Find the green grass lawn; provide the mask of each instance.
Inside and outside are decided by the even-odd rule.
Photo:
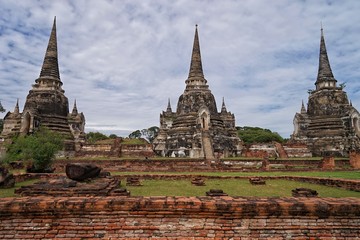
[[[270,180],[266,181],[266,185],[251,185],[248,180],[226,179],[228,180],[205,180],[206,186],[195,186],[191,184],[190,180],[145,180],[142,182],[143,186],[124,186],[130,191],[132,196],[205,196],[207,191],[211,189],[221,189],[230,196],[239,196],[248,197],[252,196],[257,197],[291,197],[291,190],[300,187],[309,188],[315,190],[319,193],[319,197],[334,197],[338,198],[343,197],[360,197],[360,192],[349,191],[341,189],[314,184],[283,180]]]
[[[21,186],[25,186],[30,185],[40,180],[38,179],[33,179],[35,180],[30,180],[18,183],[17,182],[13,188],[4,189],[0,189],[0,198],[11,197],[15,197],[14,191],[16,188],[20,188]]]
[[[223,190],[231,196],[251,196],[274,197],[279,196],[286,197],[291,196],[291,190],[300,187],[310,188],[318,191],[320,197],[360,197],[360,192],[349,191],[336,188],[323,186],[315,184],[304,183],[284,180],[268,180],[266,186],[255,186],[250,184],[248,180],[232,179],[223,180],[217,179],[206,180],[206,186],[201,187],[191,185],[190,180],[178,180],[174,181],[166,180],[149,180],[143,181],[144,186],[138,187],[124,186],[131,191],[132,196],[204,196],[206,191],[219,188]],[[360,171],[343,171],[341,172],[113,172],[112,175],[121,175],[146,174],[179,175],[177,174],[192,175],[217,176],[302,176],[353,179],[360,179]],[[0,198],[7,197],[15,197],[14,190],[22,186],[29,185],[39,180],[31,180],[17,183],[14,188],[6,189],[0,189]]]
[[[298,176],[317,177],[332,178],[355,179],[360,179],[360,171],[327,171],[311,172],[308,171],[304,172],[112,172],[112,175],[140,175],[147,174],[170,175],[193,175],[214,176]]]

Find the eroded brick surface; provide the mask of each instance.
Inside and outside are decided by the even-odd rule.
[[[331,198],[243,198],[221,197],[212,198],[208,197],[74,197],[68,198],[40,197],[31,198],[11,198],[3,199],[0,203],[0,239],[7,239],[108,239],[144,239],[152,237],[156,239],[207,239],[211,238],[226,239],[232,238],[237,239],[356,239],[360,237],[360,199],[354,198],[335,199]]]

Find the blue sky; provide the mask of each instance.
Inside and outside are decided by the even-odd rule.
[[[30,0],[24,1],[0,0],[0,100],[6,109],[12,111],[19,97],[21,111],[27,95],[35,79],[39,76],[54,16],[57,18],[59,65],[63,86],[71,108],[75,99],[79,110],[86,115],[86,131],[98,131],[126,135],[135,130],[159,125],[159,114],[166,108],[169,97],[174,111],[179,97],[183,93],[189,69],[195,24],[198,24],[202,60],[205,77],[220,109],[222,97],[225,97],[227,109],[236,115],[236,126],[257,126],[270,129],[288,138],[293,131],[293,117],[300,109],[302,100],[307,104],[307,89],[313,89],[317,74],[320,36],[320,23],[322,22],[331,66],[338,84],[346,82],[346,91],[354,106],[360,111],[360,24],[360,1],[349,0],[337,1],[256,0],[240,1],[233,0],[211,1],[181,0],[177,1],[157,0],[152,1],[136,0],[120,1],[77,0],[61,1]]]

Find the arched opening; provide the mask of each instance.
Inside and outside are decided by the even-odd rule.
[[[202,124],[202,128],[205,130],[209,130],[209,126],[208,122],[209,120],[208,121],[208,116],[205,111],[201,116]]]

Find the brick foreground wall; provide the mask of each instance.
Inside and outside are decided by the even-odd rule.
[[[156,239],[207,239],[212,238],[227,239],[360,239],[360,199],[356,198],[270,198],[194,197],[85,197],[63,198],[37,197],[31,198],[6,198],[0,200],[0,239],[135,239],[152,237]]]

